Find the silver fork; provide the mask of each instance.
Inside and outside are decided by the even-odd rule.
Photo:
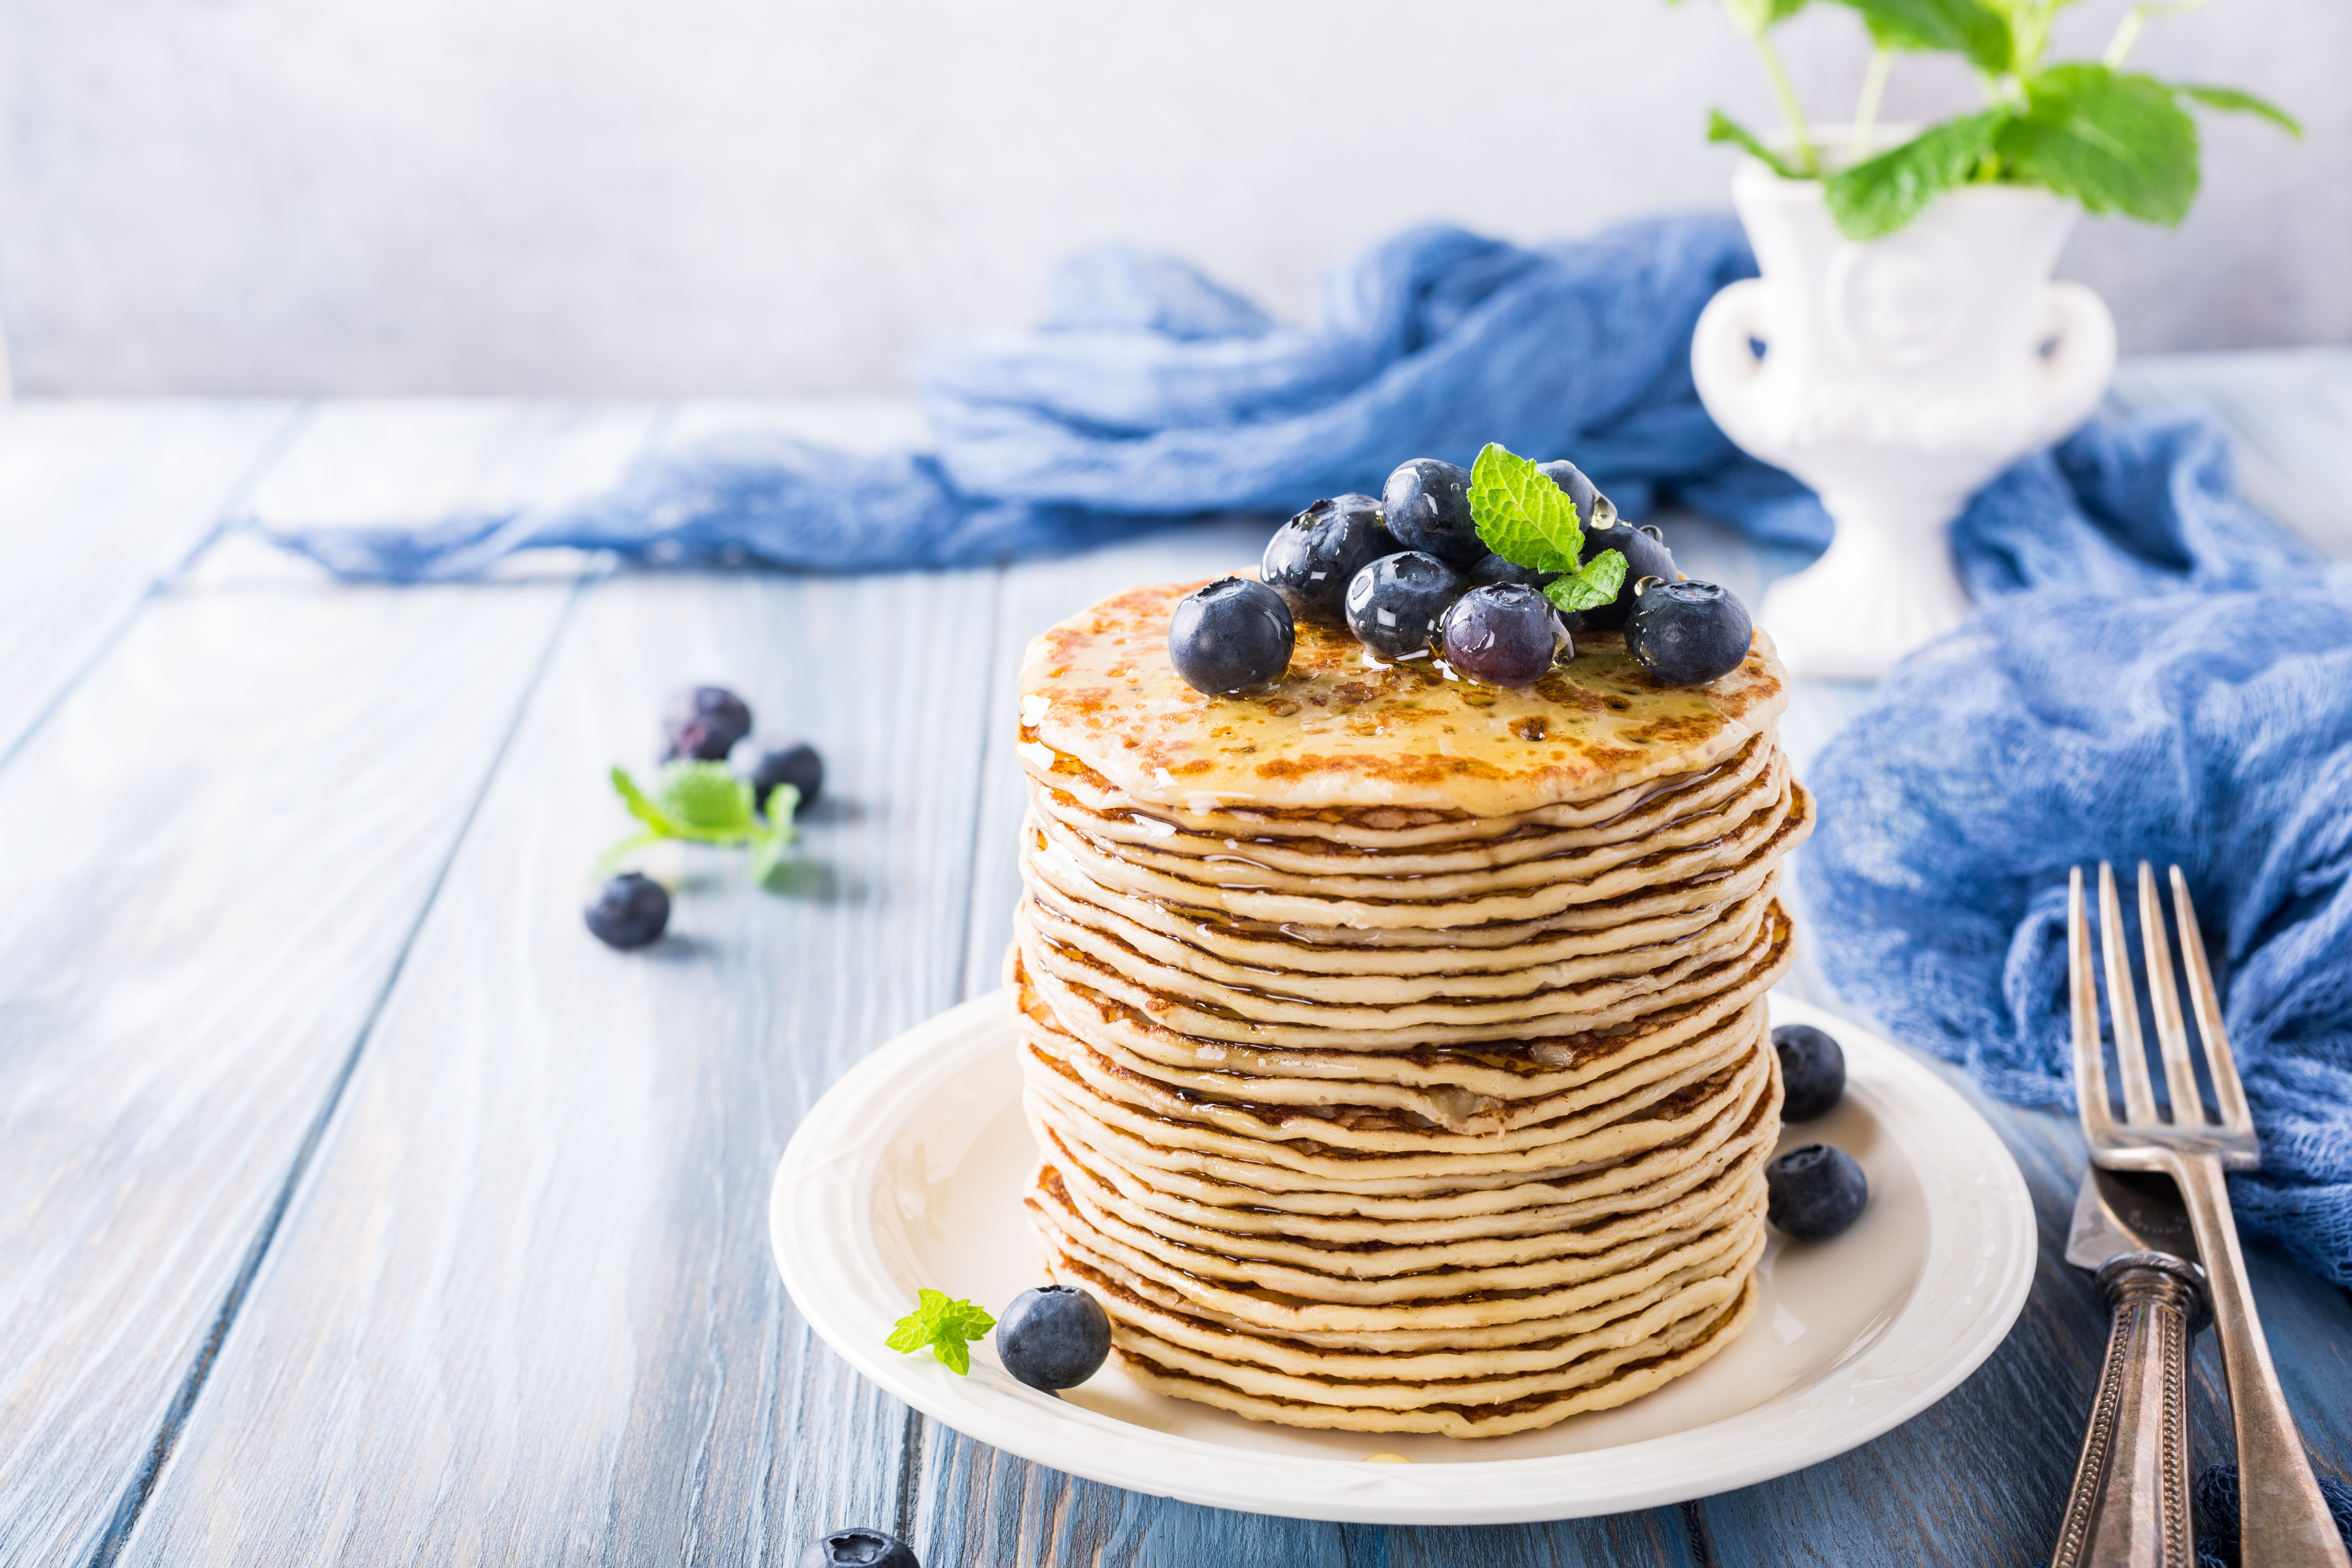
[[[2170,884],[2191,1001],[2218,1105],[2218,1119],[2209,1112],[2196,1079],[2153,869],[2142,861],[2138,879],[2139,914],[2152,1010],[2172,1109],[2168,1119],[2155,1102],[2112,868],[2101,863],[2099,892],[2105,986],[2116,1040],[2125,1115],[2116,1121],[2109,1102],[2081,868],[2071,873],[2069,910],[2070,971],[2075,1081],[2079,1112],[2094,1162],[2108,1169],[2165,1172],[2179,1187],[2208,1274],[2212,1317],[2228,1383],[2240,1472],[2242,1568],[2351,1568],[2287,1405],[2257,1316],[2226,1187],[2224,1170],[2259,1168],[2260,1145],[2234,1063],[2185,879],[2177,865],[2170,869]]]

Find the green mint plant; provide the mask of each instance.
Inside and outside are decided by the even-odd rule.
[[[1612,603],[1621,589],[1627,568],[1626,559],[1618,550],[1604,550],[1589,562],[1580,562],[1584,535],[1574,502],[1534,461],[1514,455],[1497,444],[1488,442],[1474,462],[1468,498],[1477,535],[1490,552],[1517,565],[1543,573],[1560,574],[1541,591],[1563,613],[1574,613]]]
[[[1847,166],[1828,169],[1769,36],[1772,28],[1801,9],[1807,0],[1723,0],[1733,24],[1754,42],[1790,131],[1790,152],[1781,154],[1722,113],[1711,110],[1708,140],[1737,144],[1787,179],[1822,179],[1829,212],[1848,238],[1869,240],[1901,229],[1938,195],[1964,184],[2004,183],[2046,188],[2095,214],[2116,213],[2172,226],[2185,218],[2200,183],[2200,133],[2189,108],[2255,114],[2299,138],[2300,125],[2279,108],[2239,89],[2168,81],[2123,69],[2147,18],[2193,10],[2207,0],[2145,0],[2126,13],[2099,61],[2045,61],[2054,14],[2068,0],[1834,0],[1859,13],[1876,47],[1856,111]],[[1987,107],[1937,124],[1895,148],[1870,156],[1871,131],[1893,54],[1925,50],[1959,55],[1977,71]]]
[[[906,1354],[929,1347],[935,1359],[960,1375],[968,1373],[970,1365],[969,1343],[985,1336],[996,1324],[991,1314],[968,1300],[951,1299],[938,1290],[920,1289],[917,1310],[899,1320],[886,1341],[888,1347]]]
[[[624,857],[647,845],[669,839],[751,847],[751,879],[764,887],[781,864],[785,848],[799,837],[793,820],[800,792],[791,784],[777,785],[763,803],[754,801],[751,784],[734,775],[723,763],[682,760],[663,764],[650,790],[641,788],[626,770],[617,765],[611,770],[612,784],[631,816],[644,825],[644,830],[614,846],[598,862],[602,869],[613,869]]]

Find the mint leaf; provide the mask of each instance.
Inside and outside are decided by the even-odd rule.
[[[785,783],[771,791],[766,804],[767,826],[754,832],[751,839],[751,877],[754,886],[767,887],[782,863],[786,847],[799,837],[793,820],[801,795],[796,786]]]
[[[917,1310],[899,1320],[885,1341],[889,1347],[905,1354],[929,1346],[935,1358],[959,1374],[968,1373],[970,1363],[968,1342],[982,1337],[996,1326],[991,1314],[968,1300],[952,1300],[941,1292],[927,1289],[919,1290]]]
[[[665,764],[657,774],[654,796],[657,807],[675,823],[680,835],[715,842],[739,842],[748,839],[757,826],[750,784],[735,776],[722,762],[682,761]]]
[[[2300,123],[2280,108],[2252,94],[2231,89],[2197,84],[2174,84],[2178,92],[2208,108],[2223,111],[2251,113],[2268,121],[2300,141],[2305,132]]]
[[[611,780],[630,815],[647,825],[655,838],[678,836],[678,826],[649,799],[636,784],[626,770],[616,765],[611,769]]]
[[[1996,148],[2012,177],[2073,198],[2092,213],[2119,212],[2147,221],[2176,226],[2185,216],[2199,185],[2199,142],[2195,121],[2176,103],[2172,89],[2147,76],[2116,72],[2100,64],[2074,63],[2052,68],[2026,81],[2026,112],[2001,129]]]
[[[1622,588],[1629,564],[1622,553],[1612,549],[1601,552],[1574,572],[1555,580],[1541,591],[1563,613],[1574,613],[1612,603]]]
[[[1833,176],[1824,184],[1827,206],[1842,233],[1851,239],[1868,240],[1896,231],[1914,218],[1937,195],[1965,182],[2014,116],[2009,110],[1994,110],[1958,119],[1930,129],[1911,141]]]
[[[1889,49],[1944,51],[1963,55],[1980,71],[1996,76],[2015,67],[2015,42],[2007,14],[1980,0],[1840,0],[1861,15],[1876,45]]]
[[[1784,179],[1797,179],[1804,177],[1780,155],[1770,149],[1754,135],[1718,110],[1711,110],[1706,139],[1712,142],[1728,142],[1738,145]]]
[[[1543,572],[1577,572],[1584,537],[1573,501],[1531,460],[1520,458],[1495,443],[1487,443],[1474,463],[1468,497],[1477,534],[1489,551],[1517,565]]]
[[[1759,35],[1770,26],[1792,16],[1803,8],[1808,0],[1724,0],[1725,6],[1735,25],[1747,34]]]

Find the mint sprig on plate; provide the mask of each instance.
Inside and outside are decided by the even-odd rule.
[[[751,851],[751,873],[754,884],[764,886],[781,863],[784,848],[799,837],[793,820],[799,800],[799,790],[786,784],[771,790],[764,804],[755,801],[751,784],[717,762],[680,761],[663,764],[649,789],[641,788],[626,769],[615,765],[611,772],[612,784],[628,811],[645,829],[616,845],[603,857],[599,864],[609,870],[625,856],[652,843],[674,839],[725,846],[749,845]]]
[[[1473,465],[1469,500],[1477,535],[1490,552],[1518,566],[1559,575],[1541,590],[1562,613],[1573,613],[1612,603],[1622,587],[1628,563],[1621,552],[1607,549],[1588,562],[1580,561],[1584,535],[1574,501],[1533,462],[1490,442],[1481,451]]]
[[[990,1313],[968,1300],[952,1299],[935,1289],[919,1289],[918,1310],[898,1321],[886,1342],[889,1348],[907,1354],[929,1347],[937,1360],[960,1375],[970,1372],[969,1343],[985,1336],[996,1324]]]

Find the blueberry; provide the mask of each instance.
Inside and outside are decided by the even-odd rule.
[[[748,736],[733,748],[729,758],[731,771],[752,785],[754,799],[763,810],[770,793],[780,785],[789,784],[798,791],[798,808],[804,808],[815,802],[822,790],[824,770],[820,754],[805,742],[787,741],[771,736]]]
[[[1737,597],[1715,584],[1695,581],[1652,581],[1640,587],[1634,609],[1624,625],[1627,649],[1653,677],[1667,684],[1688,686],[1707,683],[1738,667],[1749,651],[1752,631],[1750,617]]]
[[[1090,1293],[1074,1287],[1054,1285],[1028,1289],[1014,1299],[999,1318],[994,1338],[1000,1362],[1016,1379],[1033,1387],[1051,1391],[1076,1386],[1090,1378],[1107,1360],[1111,1345],[1111,1324],[1107,1312]]]
[[[646,946],[663,936],[670,911],[670,899],[663,886],[640,873],[629,872],[606,880],[583,912],[591,933],[614,949],[627,950]]]
[[[1473,588],[1449,608],[1443,626],[1444,657],[1455,670],[1489,684],[1509,687],[1527,687],[1550,667],[1565,636],[1551,605],[1538,589],[1521,584],[1499,584]]]
[[[1335,622],[1345,620],[1344,597],[1348,584],[1365,564],[1400,549],[1382,521],[1380,502],[1368,495],[1353,494],[1318,500],[1278,530],[1268,543],[1261,563],[1261,580],[1283,597],[1297,620]]]
[[[1169,655],[1178,673],[1197,690],[1212,694],[1227,693],[1274,679],[1286,668],[1295,642],[1295,626],[1289,608],[1274,590],[1258,582],[1230,576],[1194,591],[1179,603],[1170,621]]]
[[[1538,465],[1538,471],[1549,478],[1568,495],[1577,510],[1579,522],[1583,528],[1608,527],[1615,522],[1617,514],[1613,505],[1576,465],[1564,458]]]
[[[859,1527],[834,1531],[810,1543],[802,1555],[800,1568],[920,1568],[914,1552],[895,1537],[877,1529]]]
[[[677,694],[671,700],[665,713],[663,762],[684,759],[713,761],[727,759],[732,748],[751,731],[752,721],[750,710],[740,698],[724,688],[702,685]]]
[[[1513,584],[1540,588],[1556,580],[1561,574],[1542,572],[1515,563],[1499,555],[1489,552],[1475,563],[1467,574],[1472,584],[1478,585]]]
[[[1782,1152],[1767,1166],[1768,1219],[1786,1235],[1799,1240],[1823,1240],[1843,1233],[1860,1216],[1868,1200],[1868,1184],[1860,1164],[1843,1150],[1822,1144],[1810,1144]]]
[[[1811,1025],[1793,1024],[1778,1026],[1771,1031],[1771,1041],[1779,1058],[1785,1096],[1781,1115],[1784,1122],[1811,1121],[1825,1114],[1840,1102],[1845,1083],[1845,1067],[1842,1049],[1833,1037]]]
[[[1435,459],[1417,458],[1400,466],[1389,476],[1383,489],[1382,508],[1389,530],[1403,549],[1429,553],[1461,570],[1474,566],[1487,552],[1475,529],[1469,500],[1470,474],[1465,468]]]
[[[1361,569],[1349,584],[1346,598],[1348,623],[1356,637],[1380,658],[1392,661],[1428,652],[1438,635],[1440,624],[1447,608],[1466,591],[1467,584],[1455,570],[1433,555],[1409,550],[1382,558]]]

